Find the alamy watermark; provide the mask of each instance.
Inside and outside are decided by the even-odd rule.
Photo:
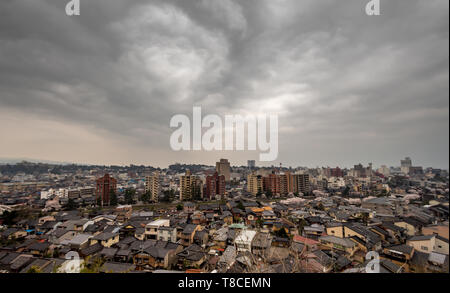
[[[369,261],[366,265],[365,269],[366,273],[380,273],[380,258],[378,253],[374,251],[371,251],[366,254],[365,258]]]
[[[65,8],[66,14],[69,16],[77,15],[78,17],[80,14],[80,0],[72,0],[68,2]]]
[[[378,16],[381,14],[380,9],[380,0],[370,0],[366,5],[365,10],[367,15],[371,16],[375,15]]]
[[[192,150],[197,151],[242,151],[246,150],[250,151],[254,151],[258,150],[267,153],[260,153],[259,160],[264,162],[275,161],[278,156],[278,116],[273,114],[269,115],[248,115],[244,117],[241,115],[225,115],[224,122],[219,115],[211,114],[202,118],[202,112],[201,107],[193,107],[192,142],[191,141],[191,120],[187,115],[179,114],[172,117],[170,123],[170,128],[177,128],[172,134],[170,138],[170,145],[173,151],[188,151]],[[247,148],[245,141],[246,132],[247,134]],[[269,121],[269,127],[266,126]]]

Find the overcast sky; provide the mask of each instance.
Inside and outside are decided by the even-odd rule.
[[[403,157],[410,156],[414,165],[448,168],[449,156],[449,0],[381,0],[381,16],[366,16],[365,11],[366,0],[138,0],[81,0],[81,16],[68,17],[65,13],[66,0],[1,0],[0,8],[0,157],[20,157],[94,164],[147,164],[164,167],[175,162],[212,164],[223,156],[234,165],[246,164],[247,159],[258,159],[259,152],[175,152],[171,150],[169,121],[174,114],[192,115],[192,106],[202,106],[204,114],[275,113],[279,115],[279,155],[277,161],[269,164],[291,166],[352,166],[357,163],[396,166]]]

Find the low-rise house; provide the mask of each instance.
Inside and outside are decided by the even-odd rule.
[[[9,239],[21,239],[27,236],[27,232],[25,231],[14,228],[9,228],[2,232],[2,238]]]
[[[95,236],[90,239],[90,244],[92,245],[98,242],[99,243],[104,247],[110,247],[115,244],[119,242],[119,234],[117,233],[104,232]]]
[[[118,248],[106,247],[105,247],[100,251],[99,255],[104,259],[108,261],[113,261],[118,250]]]
[[[50,243],[46,241],[38,241],[34,243],[26,248],[25,251],[26,251],[32,254],[33,256],[38,257],[44,257],[47,253],[51,244],[52,243]]]
[[[241,230],[241,231],[235,239],[234,243],[236,247],[238,252],[252,252],[252,242],[257,233],[256,231],[243,229],[245,230]]]
[[[347,238],[342,238],[330,235],[326,235],[328,236],[322,236],[318,239],[321,244],[321,249],[326,249],[335,250],[343,252],[348,255],[351,256],[355,253],[358,247],[357,246],[353,241]]]
[[[158,229],[161,227],[170,227],[170,220],[168,219],[158,219],[160,220],[156,220],[149,223],[145,226],[145,231],[146,239],[154,239],[156,240],[158,236]]]
[[[394,221],[394,225],[404,228],[405,230],[406,235],[410,236],[414,236],[420,233],[422,226],[422,224],[412,218],[407,217],[403,217]]]
[[[262,233],[258,232],[254,237],[251,244],[251,250],[253,254],[258,255],[265,255],[270,248],[272,244],[272,241],[273,237],[268,233]]]
[[[293,238],[293,242],[299,243],[305,245],[308,251],[314,251],[318,249],[319,247],[320,242],[316,240],[307,238],[299,235],[295,235]]]
[[[176,252],[182,247],[174,243],[166,242],[165,245],[159,245],[155,244],[146,248],[134,255],[133,262],[136,266],[136,270],[143,270],[154,269],[159,268],[170,269],[172,265],[176,262]]]
[[[407,245],[414,246],[415,250],[423,252],[428,253],[434,252],[449,255],[449,247],[448,240],[437,235],[433,234],[434,235],[428,235],[416,236],[412,237],[407,240]]]
[[[200,246],[205,247],[208,242],[209,238],[209,234],[206,230],[202,230],[200,231],[196,231],[194,235],[194,243]]]
[[[80,250],[89,246],[89,241],[93,236],[89,234],[78,234],[74,237],[69,241],[68,240],[68,244],[72,249],[79,250]]]
[[[202,227],[199,225],[191,224],[187,224],[189,225],[186,225],[181,233],[180,232],[179,239],[181,240],[181,244],[186,247],[194,243],[194,236],[196,231],[198,231],[202,230]]]
[[[192,244],[177,254],[178,260],[178,264],[179,268],[185,269],[190,268],[200,268],[206,260],[207,255],[200,246],[196,244]]]
[[[157,235],[157,240],[173,242],[176,242],[177,240],[177,231],[176,227],[164,226],[162,226],[158,228]]]

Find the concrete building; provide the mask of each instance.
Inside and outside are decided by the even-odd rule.
[[[186,200],[199,199],[203,198],[203,183],[197,176],[193,176],[190,171],[191,170],[187,170],[185,174],[186,175],[181,176],[180,181],[180,200]]]
[[[160,177],[160,173],[157,171],[150,176],[146,176],[145,189],[146,193],[147,192],[151,195],[151,199],[153,202],[157,202],[160,191],[161,183]]]
[[[227,159],[220,159],[220,161],[216,163],[216,171],[217,171],[219,175],[221,175],[225,176],[225,181],[228,182],[230,181],[230,177],[231,171],[230,164]]]

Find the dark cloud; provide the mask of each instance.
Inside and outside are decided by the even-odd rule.
[[[328,0],[244,0],[165,0],[99,0],[81,1],[81,17],[67,17],[64,12],[65,0],[8,0],[0,2],[0,99],[2,132],[15,133],[2,147],[1,157],[29,157],[31,153],[42,159],[103,163],[145,163],[163,166],[176,161],[214,162],[216,156],[228,155],[235,164],[257,157],[256,153],[207,154],[173,153],[169,147],[169,120],[173,114],[192,112],[192,105],[203,105],[204,112],[219,114],[277,112],[280,118],[280,145],[279,160],[288,165],[333,165],[348,166],[359,162],[396,165],[401,157],[411,156],[418,165],[448,167],[449,112],[448,91],[448,0],[427,1],[411,0],[381,1],[382,16],[370,17],[364,14],[365,0],[332,1]]]

